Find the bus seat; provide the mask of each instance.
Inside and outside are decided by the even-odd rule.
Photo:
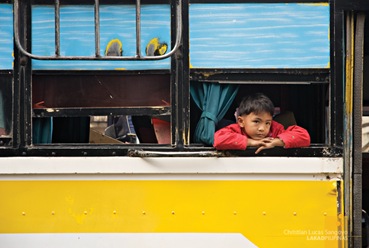
[[[163,118],[153,117],[151,121],[154,128],[156,138],[158,142],[158,144],[170,144],[171,142],[171,132],[170,121],[166,119],[169,119],[167,118]]]
[[[296,125],[297,125],[297,123],[293,112],[289,111],[285,111],[280,113],[276,115],[275,115],[273,119],[283,125],[286,130],[289,126]]]
[[[124,143],[134,143],[139,144],[139,141],[136,135],[136,132],[132,121],[132,117],[129,115],[121,115],[119,116],[114,118],[114,123],[106,128],[104,131],[104,135],[105,135],[118,140]]]

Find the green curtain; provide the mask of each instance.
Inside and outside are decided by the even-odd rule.
[[[203,82],[191,82],[190,89],[191,95],[194,101],[199,108],[202,112],[200,119],[196,127],[194,135],[194,141],[203,143],[209,145],[213,145],[215,129],[217,124],[224,116],[228,110],[232,103],[238,91],[238,85],[230,84],[207,83]]]
[[[46,117],[44,118],[33,118],[33,144],[49,144],[52,142],[53,124],[53,119],[52,117],[48,118]]]

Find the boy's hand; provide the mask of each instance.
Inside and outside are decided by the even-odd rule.
[[[284,142],[281,139],[277,138],[265,138],[261,140],[257,140],[249,139],[248,142],[248,146],[253,146],[260,147],[256,150],[255,154],[257,154],[261,151],[265,149],[268,149],[273,148],[277,146],[284,146]]]

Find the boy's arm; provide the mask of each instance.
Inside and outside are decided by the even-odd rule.
[[[240,132],[239,127],[237,124],[233,124],[235,125],[230,125],[223,128],[217,131],[214,135],[214,142],[213,146],[218,150],[245,150],[247,146],[247,137]]]
[[[289,148],[306,147],[310,145],[310,136],[306,129],[296,125],[289,127],[285,130],[278,134],[277,137],[281,139],[284,143],[284,148]]]

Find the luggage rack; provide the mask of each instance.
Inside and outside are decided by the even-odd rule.
[[[131,60],[129,61],[138,60],[160,60],[168,58],[174,54],[178,50],[181,41],[182,27],[182,16],[181,12],[182,0],[176,1],[176,39],[173,47],[170,51],[163,55],[153,56],[143,56],[141,53],[141,0],[136,0],[136,52],[135,56],[102,56],[100,53],[100,5],[99,0],[95,0],[94,6],[95,40],[95,56],[60,56],[60,0],[55,0],[55,52],[54,56],[48,56],[36,55],[29,52],[21,45],[19,34],[19,0],[14,0],[14,34],[15,44],[22,54],[36,60],[120,60]]]

